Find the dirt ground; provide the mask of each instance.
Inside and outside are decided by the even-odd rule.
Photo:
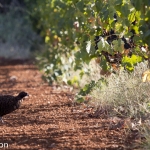
[[[0,149],[4,149],[2,147],[12,150],[28,150],[26,149],[35,150],[79,150],[122,150],[127,149],[131,150],[136,149],[136,137],[126,129],[122,127],[117,128],[110,128],[112,121],[107,118],[100,118],[91,117],[90,111],[81,105],[74,105],[73,100],[74,95],[66,88],[62,88],[55,86],[50,86],[41,79],[41,74],[38,70],[36,66],[30,61],[8,61],[1,59],[0,64],[0,94],[6,94],[15,95],[22,91],[26,91],[30,96],[22,102],[21,108],[3,117],[4,123],[0,123]]]

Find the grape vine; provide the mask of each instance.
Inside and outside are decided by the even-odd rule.
[[[110,65],[116,69],[117,65],[119,69],[119,67],[122,63],[123,58],[126,56],[131,58],[133,53],[134,49],[136,46],[134,42],[134,36],[136,36],[135,31],[133,28],[130,32],[133,34],[129,37],[128,41],[124,36],[121,37],[117,36],[117,35],[113,29],[109,29],[111,30],[109,31],[104,30],[103,32],[104,33],[99,36],[95,36],[95,48],[99,54],[100,58],[103,54],[104,55],[106,60]],[[109,49],[104,47],[104,39],[107,45],[109,44],[110,45]],[[117,16],[115,12],[114,17],[114,21],[116,24],[117,20]],[[142,58],[145,59],[147,58],[143,57],[142,56],[140,60],[139,58],[137,61],[138,62],[142,61]],[[143,47],[138,45],[141,51]],[[123,66],[126,68],[124,69],[129,69],[128,66]],[[130,23],[135,25],[135,21]],[[102,39],[102,45],[100,42]],[[134,68],[130,69],[133,70],[133,69]],[[104,49],[106,50],[103,50]]]
[[[49,47],[43,56],[40,57],[39,62],[41,67],[44,71],[46,76],[49,80],[51,82],[58,79],[59,76],[67,76],[69,68],[74,68],[74,70],[81,70],[80,74],[84,75],[83,68],[83,63],[89,64],[92,59],[100,58],[99,64],[103,70],[112,72],[122,67],[129,71],[133,71],[134,67],[137,63],[142,61],[146,59],[150,62],[149,58],[150,36],[150,0],[140,0],[136,1],[130,0],[85,0],[86,1],[78,0],[51,0],[53,1],[45,0],[46,1],[36,0],[37,5],[32,10],[33,17],[38,15],[39,20],[36,22],[38,27],[42,27],[41,35],[45,36],[45,41]],[[70,80],[68,83],[72,83]]]

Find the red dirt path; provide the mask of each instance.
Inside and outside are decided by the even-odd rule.
[[[70,92],[65,89],[55,87],[51,87],[41,79],[41,75],[36,66],[31,63],[33,62],[27,62],[15,61],[10,63],[1,61],[0,64],[0,94],[7,94],[16,95],[21,91],[25,91],[29,93],[30,97],[24,100],[20,108],[14,112],[3,117],[4,124],[0,123],[0,146],[2,146],[2,143],[8,143],[8,149],[13,150],[29,149],[42,150],[79,150],[77,149],[86,150],[118,150],[129,149],[133,150],[133,147],[131,145],[134,140],[132,137],[129,137],[127,130],[123,129],[124,128],[119,129],[117,128],[113,130],[110,129],[110,120],[106,118],[92,118],[84,112],[83,107],[79,105],[75,106],[73,103],[73,96]]]

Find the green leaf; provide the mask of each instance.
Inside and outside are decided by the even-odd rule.
[[[129,13],[131,14],[128,15],[128,19],[130,22],[131,23],[135,21],[135,10]]]
[[[113,44],[114,51],[122,53],[124,50],[124,43],[120,38],[119,40],[115,40],[112,42]]]
[[[144,34],[145,38],[146,38],[150,36],[150,30],[149,30]]]
[[[133,71],[135,65],[140,62],[142,61],[142,57],[137,55],[133,55],[130,57],[127,56],[123,57],[122,61],[122,65],[129,71]]]
[[[84,12],[84,2],[82,0],[80,1],[76,4],[76,7],[82,12]]]
[[[121,1],[123,0],[115,0],[114,6],[118,5],[121,6],[123,2]]]
[[[85,73],[83,70],[81,70],[79,76],[80,74],[80,78],[82,78]]]
[[[107,53],[110,49],[111,48],[109,44],[105,39],[101,37],[101,39],[98,43],[98,48],[99,52],[103,51],[107,51]]]
[[[82,97],[77,97],[76,100],[77,103],[83,103],[84,102],[84,98]]]
[[[103,5],[101,1],[97,0],[95,1],[95,5],[98,13],[102,8],[102,4]]]
[[[101,66],[104,71],[107,71],[109,67],[108,66],[105,56],[101,56],[100,66]]]
[[[126,18],[130,13],[129,5],[128,4],[124,4],[123,6],[122,4],[121,10],[122,16]]]
[[[140,11],[141,9],[142,6],[143,8],[142,3],[143,5],[143,0],[139,0],[135,1],[136,0],[131,0],[131,1],[134,5],[137,11]]]
[[[90,93],[93,88],[94,87],[96,82],[92,80],[89,84],[87,84],[82,88],[78,94],[79,95],[85,96]]]

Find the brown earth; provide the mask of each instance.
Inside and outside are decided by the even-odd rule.
[[[132,133],[121,125],[113,128],[111,127],[112,123],[113,123],[111,119],[102,117],[95,118],[90,115],[91,112],[89,108],[86,108],[81,105],[74,105],[73,100],[74,95],[65,87],[62,88],[57,86],[50,86],[41,79],[41,74],[38,70],[36,66],[30,61],[8,61],[1,59],[0,64],[0,94],[5,94],[16,95],[21,91],[25,91],[29,93],[30,97],[24,100],[20,108],[12,113],[7,115],[3,117],[4,123],[0,123],[0,150],[3,147],[7,147],[7,149],[14,150],[28,149],[43,150],[51,150],[49,149],[58,150],[79,150],[77,149],[86,150],[118,150],[129,149],[133,150],[136,146],[136,138],[135,133]]]

